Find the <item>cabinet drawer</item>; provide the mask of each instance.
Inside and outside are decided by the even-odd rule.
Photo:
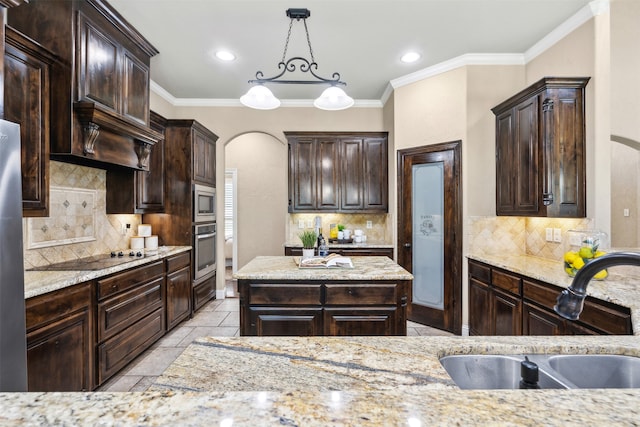
[[[619,335],[632,334],[630,310],[619,307],[610,307],[593,301],[588,298],[585,301],[583,310],[579,318],[580,322],[598,329],[608,334]]]
[[[309,305],[321,305],[321,284],[316,285],[280,284],[275,285],[271,284],[250,284],[250,292],[249,305],[256,305],[268,304],[279,305],[294,305],[298,304]]]
[[[337,284],[328,284],[326,287],[326,304],[329,305],[388,305],[395,305],[397,302],[397,284],[355,284],[351,285]]]
[[[521,295],[521,280],[518,276],[513,276],[502,271],[492,270],[492,284],[497,287],[517,295]]]
[[[178,270],[191,264],[190,252],[188,251],[183,253],[170,257],[166,259],[167,267],[167,274]]]
[[[552,310],[561,291],[559,287],[554,289],[549,286],[543,285],[526,280],[523,280],[523,297],[533,302],[541,305],[544,307]]]
[[[46,324],[53,322],[57,319],[66,317],[71,314],[79,310],[88,311],[91,303],[91,286],[89,282],[68,288],[27,299],[25,303],[26,307],[26,324],[27,332]]]
[[[153,311],[162,307],[162,285],[165,277],[160,277],[135,289],[107,300],[98,304],[98,341],[100,342],[112,336],[123,329],[133,324],[141,318]]]
[[[163,310],[160,308],[130,327],[98,346],[99,367],[98,378],[98,383],[101,384],[150,346],[162,336],[164,332],[163,321]]]
[[[472,261],[468,261],[468,266],[469,274],[472,276],[489,283],[491,279],[491,269],[487,266]]]
[[[123,273],[118,274],[98,281],[98,299],[100,300],[117,293],[128,290],[157,276],[164,274],[164,268],[163,261],[158,261],[151,264],[138,267]]]

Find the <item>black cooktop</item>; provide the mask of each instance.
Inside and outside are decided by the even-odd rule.
[[[76,259],[58,263],[27,269],[27,271],[73,271],[92,270],[90,271],[100,270],[144,258],[143,252],[135,252],[113,252],[109,254],[104,254]]]

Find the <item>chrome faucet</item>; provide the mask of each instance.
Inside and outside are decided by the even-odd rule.
[[[577,273],[569,287],[561,292],[553,309],[561,316],[570,320],[577,320],[583,308],[584,301],[586,297],[586,289],[589,282],[598,272],[606,268],[618,265],[625,265],[640,266],[640,253],[628,252],[614,252],[594,259],[583,266]]]

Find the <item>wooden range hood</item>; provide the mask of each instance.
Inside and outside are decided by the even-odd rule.
[[[8,25],[28,36],[58,56],[59,60],[53,67],[51,79],[51,159],[108,169],[123,167],[138,170],[149,170],[149,157],[154,145],[165,137],[150,127],[149,91],[150,87],[150,58],[159,52],[104,0],[31,0],[26,4],[13,8],[8,12]]]

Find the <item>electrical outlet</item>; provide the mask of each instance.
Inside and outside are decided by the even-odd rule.
[[[549,242],[552,242],[553,240],[553,232],[552,228],[546,228],[545,231],[545,240]]]
[[[367,222],[366,220],[366,228],[368,229],[372,229],[372,221],[368,220]]]
[[[628,217],[630,216],[630,212],[628,208],[624,208],[623,211],[623,215],[624,217]]]
[[[561,229],[557,228],[554,228],[553,231],[553,241],[557,243],[561,243],[562,241]]]
[[[299,220],[298,223],[298,228],[300,229],[304,229],[305,227],[305,225],[304,220]]]
[[[307,228],[313,228],[313,220],[307,220]]]

